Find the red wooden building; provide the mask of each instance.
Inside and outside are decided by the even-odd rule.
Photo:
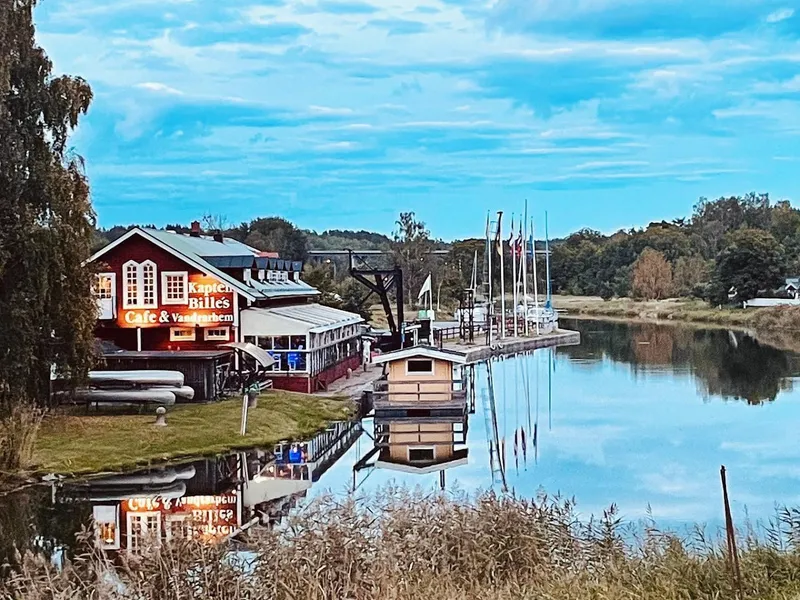
[[[280,259],[220,235],[203,235],[196,221],[189,235],[163,230],[135,228],[99,251],[89,259],[99,267],[95,288],[99,312],[97,336],[125,350],[143,351],[164,350],[212,350],[225,343],[235,341],[253,342],[268,350],[276,359],[272,380],[276,388],[307,392],[315,391],[360,365],[362,320],[359,315],[320,305],[315,302],[319,292],[301,280],[302,263]]]

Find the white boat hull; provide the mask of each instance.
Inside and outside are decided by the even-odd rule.
[[[146,389],[142,390],[130,389],[121,389],[117,390],[109,389],[84,389],[75,390],[74,396],[77,400],[91,402],[111,403],[115,404],[120,403],[147,403],[160,404],[170,406],[175,404],[176,399],[176,395],[173,391],[158,389]]]
[[[138,385],[150,387],[153,386],[167,386],[181,388],[184,384],[184,377],[183,373],[177,371],[161,370],[132,370],[128,371],[90,371],[88,377],[91,384],[97,387],[126,386]]]

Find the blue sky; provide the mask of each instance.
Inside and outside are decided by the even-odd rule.
[[[415,210],[436,236],[447,239],[482,234],[487,209],[520,212],[526,197],[541,227],[543,211],[549,210],[551,234],[560,235],[586,226],[604,231],[687,215],[697,198],[760,191],[779,199],[796,197],[795,174],[800,166],[800,0],[460,0],[43,0],[36,12],[39,38],[58,71],[84,76],[96,91],[94,105],[72,140],[77,151],[86,157],[100,224],[187,222],[205,213],[222,214],[233,222],[276,213],[310,229],[365,228],[390,232],[398,211]]]

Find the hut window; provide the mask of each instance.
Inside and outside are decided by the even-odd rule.
[[[435,458],[434,448],[408,448],[408,456],[409,462],[426,462],[433,461]]]
[[[185,341],[195,341],[196,335],[195,328],[184,328],[174,327],[170,329],[170,341],[176,342]]]
[[[188,304],[188,272],[183,272],[162,272],[162,304]]]
[[[409,374],[413,373],[418,374],[433,374],[433,361],[430,359],[409,359],[407,362],[407,373]]]
[[[204,339],[207,341],[229,341],[230,337],[230,328],[208,328],[204,330]]]

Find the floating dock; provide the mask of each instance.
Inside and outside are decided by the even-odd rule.
[[[508,337],[494,340],[491,346],[477,343],[471,344],[457,340],[445,340],[442,345],[443,349],[460,352],[466,356],[467,365],[485,361],[492,358],[522,353],[541,348],[576,345],[580,345],[580,333],[575,331],[560,329],[551,333],[525,337]]]

